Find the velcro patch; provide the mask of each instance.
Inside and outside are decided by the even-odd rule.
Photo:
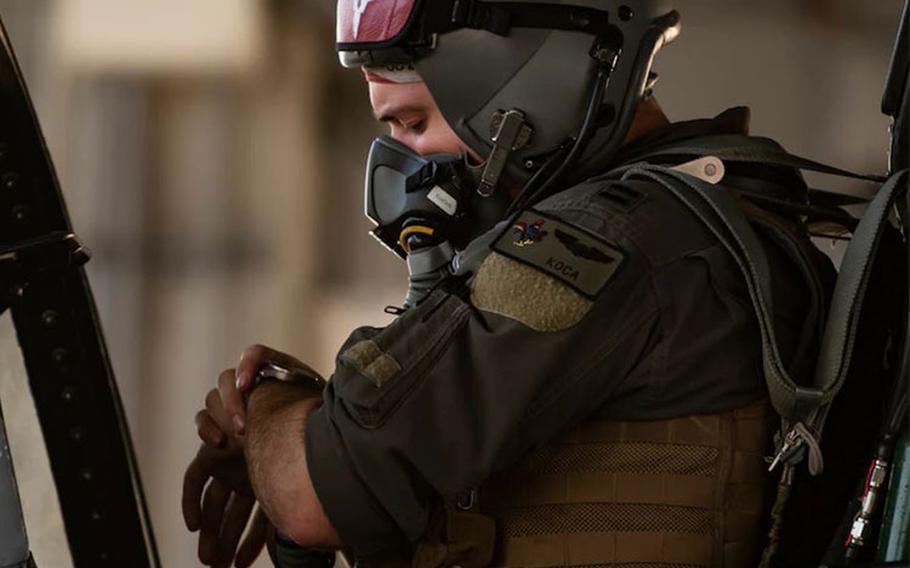
[[[376,387],[380,388],[389,380],[401,371],[401,365],[390,355],[382,351],[373,340],[364,340],[353,345],[343,352],[340,357],[373,382]]]
[[[625,253],[601,237],[585,230],[534,210],[527,210],[522,213],[511,227],[507,227],[494,242],[491,248],[499,253],[540,270],[561,281],[589,299],[594,299],[618,272],[625,261]]]
[[[592,301],[548,274],[496,252],[491,252],[481,265],[474,280],[471,301],[478,309],[508,317],[540,332],[557,332],[574,326],[587,314],[593,305]]]

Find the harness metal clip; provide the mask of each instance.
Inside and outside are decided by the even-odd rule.
[[[770,463],[768,471],[773,471],[779,464],[784,463],[791,465],[795,465],[802,461],[808,453],[808,468],[811,475],[819,475],[823,469],[823,458],[817,434],[801,422],[796,422],[790,429],[780,442],[780,446]]]
[[[768,470],[770,472],[774,471],[781,462],[788,462],[797,454],[804,443],[798,432],[792,428],[784,437],[782,443],[771,461]]]

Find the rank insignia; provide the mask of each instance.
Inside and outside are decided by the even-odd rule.
[[[621,249],[601,236],[581,227],[533,210],[529,210],[522,213],[512,226],[503,231],[492,245],[492,250],[536,269],[562,282],[589,299],[594,299],[621,269],[626,255]],[[552,234],[555,238],[543,238]]]
[[[538,219],[530,224],[524,221],[517,222],[512,228],[515,238],[513,242],[514,246],[522,247],[534,244],[540,241],[549,233],[541,228],[545,223],[545,219]]]

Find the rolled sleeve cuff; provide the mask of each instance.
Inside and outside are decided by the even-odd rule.
[[[361,557],[370,557],[400,549],[406,544],[406,539],[393,520],[384,510],[356,472],[346,450],[342,439],[324,407],[312,412],[305,431],[305,446],[309,475],[322,506],[345,546]]]

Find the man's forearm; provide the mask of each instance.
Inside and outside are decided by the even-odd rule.
[[[245,451],[252,487],[264,511],[276,527],[300,544],[306,546],[336,546],[340,544],[336,532],[328,520],[316,495],[308,473],[303,434],[308,416],[321,402],[313,393],[296,386],[269,380],[255,388],[248,402]]]

